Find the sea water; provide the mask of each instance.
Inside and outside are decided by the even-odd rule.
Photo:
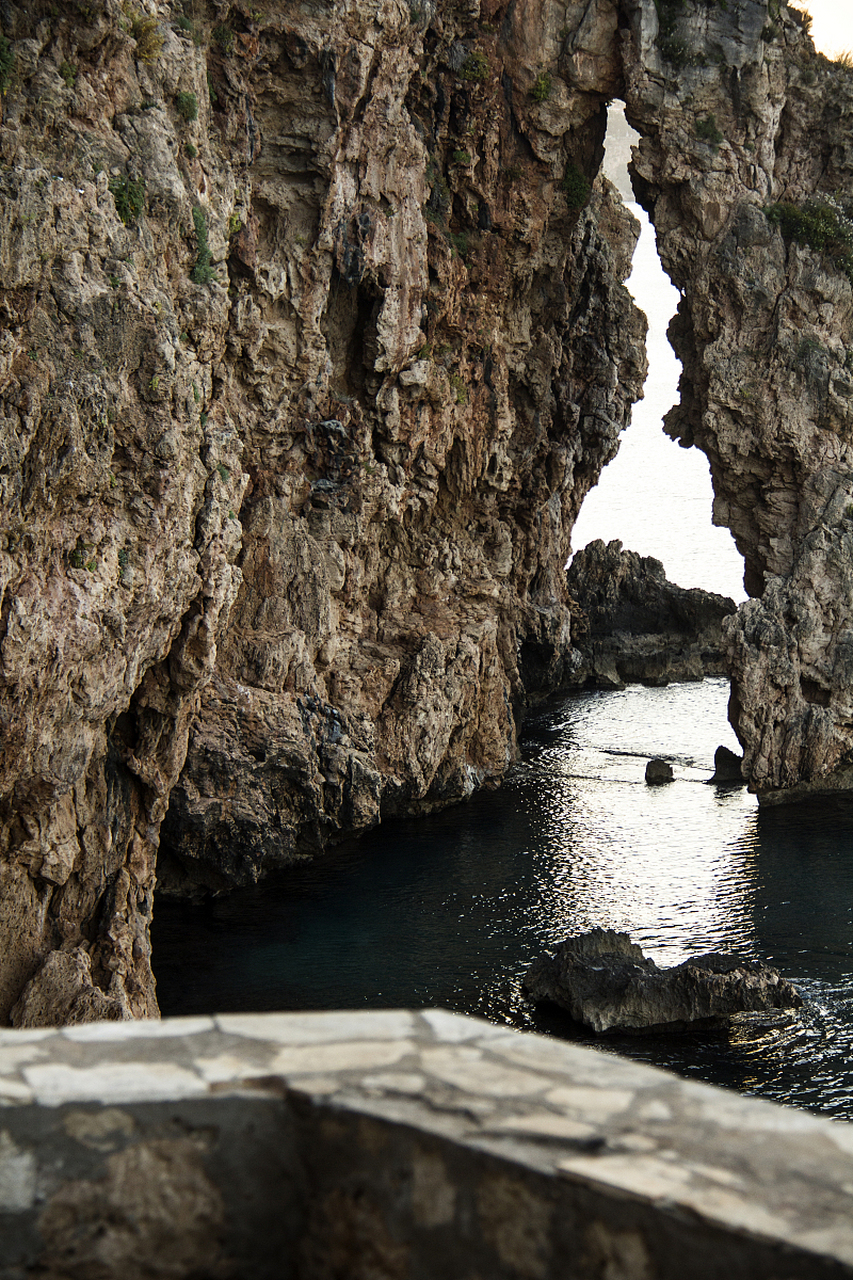
[[[438,815],[389,822],[363,838],[254,887],[200,903],[157,901],[153,933],[154,964],[163,1014],[243,1010],[442,1006],[515,1026],[593,1042],[563,1016],[532,1007],[523,994],[522,977],[531,960],[569,934],[596,925],[627,930],[661,965],[712,949],[770,961],[799,987],[806,1005],[798,1015],[744,1020],[725,1033],[597,1040],[600,1046],[715,1083],[848,1119],[853,1118],[853,804],[826,800],[761,812],[745,790],[710,784],[715,746],[738,747],[726,718],[728,686],[722,679],[699,683],[576,694],[551,704],[527,724],[522,759],[502,785]],[[644,228],[630,285],[650,317],[650,380],[619,454],[585,504],[573,539],[576,548],[595,537],[619,538],[627,548],[659,557],[672,580],[742,598],[742,565],[728,533],[711,527],[711,481],[703,454],[681,450],[661,432],[662,416],[675,400],[678,367],[664,334],[678,298],[659,271],[653,232],[639,209]],[[654,755],[672,760],[675,778],[668,786],[650,787],[644,783],[644,763]]]
[[[501,787],[437,815],[388,822],[363,838],[250,889],[200,903],[158,901],[153,928],[154,965],[163,1014],[245,1010],[439,1006],[593,1043],[566,1019],[536,1010],[524,997],[521,980],[530,961],[567,935],[596,925],[627,930],[659,964],[677,963],[689,955],[717,949],[771,962],[798,986],[807,1004],[801,1015],[747,1022],[729,1033],[606,1039],[602,1046],[702,1079],[851,1119],[853,1111],[853,807],[836,802],[761,811],[745,790],[709,784],[717,742],[735,745],[726,723],[727,682],[714,680],[652,689],[636,686],[620,692],[587,692],[561,700],[528,725],[523,758]],[[658,753],[672,760],[676,779],[663,787],[644,784],[644,762]]]

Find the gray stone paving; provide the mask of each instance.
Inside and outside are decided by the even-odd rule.
[[[216,1016],[133,1023],[88,1024],[54,1031],[0,1032],[0,1277],[196,1276],[292,1276],[300,1279],[458,1276],[460,1280],[593,1276],[616,1280],[662,1276],[853,1276],[853,1127],[683,1080],[614,1056],[437,1010]]]

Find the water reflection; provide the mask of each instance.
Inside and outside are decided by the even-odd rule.
[[[546,793],[538,839],[540,896],[541,916],[550,922],[549,940],[555,941],[570,929],[601,926],[628,930],[661,963],[678,963],[688,955],[725,946],[752,953],[755,949],[752,901],[755,877],[755,801],[739,789],[708,788],[715,746],[731,732],[718,715],[724,682],[681,687],[680,715],[693,723],[689,753],[679,741],[665,753],[675,766],[676,781],[665,787],[645,786],[644,762],[660,751],[660,715],[672,707],[671,689],[630,689],[614,695],[590,694],[566,703],[560,715],[535,727],[526,765]]]
[[[159,902],[155,915],[154,956],[163,1013],[248,1009],[442,1005],[519,1026],[586,1038],[559,1015],[534,1010],[523,997],[520,982],[531,958],[569,933],[596,924],[626,929],[662,964],[716,948],[770,959],[800,986],[809,1003],[803,1018],[772,1023],[745,1020],[728,1035],[609,1040],[608,1048],[706,1079],[849,1117],[853,1033],[853,808],[836,803],[761,812],[745,791],[708,785],[717,744],[734,745],[725,718],[728,689],[722,680],[701,684],[578,696],[546,712],[531,726],[523,761],[501,789],[439,815],[396,823],[319,861],[298,865],[274,882],[200,905]],[[652,755],[666,755],[674,764],[675,782],[655,789],[644,784],[644,763]]]

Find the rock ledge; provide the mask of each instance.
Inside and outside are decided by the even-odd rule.
[[[558,945],[552,957],[542,957],[533,962],[524,979],[525,990],[534,1001],[553,1003],[566,1010],[572,1018],[600,1033],[609,1031],[638,1032],[676,1031],[724,1024],[729,1017],[740,1012],[800,1008],[803,1002],[797,990],[775,970],[763,963],[717,953],[700,954],[670,969],[661,969],[624,933],[597,928],[585,934],[570,937]]]

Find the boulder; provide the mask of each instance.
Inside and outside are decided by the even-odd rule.
[[[620,540],[606,544],[599,538],[576,553],[567,572],[567,588],[583,623],[573,627],[573,640],[581,656],[575,678],[580,682],[601,687],[619,687],[632,681],[661,686],[673,681],[696,681],[708,676],[727,674],[724,659],[722,621],[737,610],[733,600],[698,588],[686,589],[667,580],[661,561],[622,549]]]
[[[660,758],[655,758],[648,761],[645,771],[645,780],[647,784],[657,785],[669,782],[673,780],[673,770],[670,763]]]
[[[735,1013],[800,1008],[803,1002],[795,988],[774,969],[762,963],[713,952],[691,958],[673,968],[662,969],[633,942],[628,934],[597,928],[589,932],[569,938],[558,945],[553,955],[534,960],[524,979],[524,988],[533,1001],[553,1003],[596,1032],[617,1031],[635,1033],[689,1030],[723,1025]]]
[[[722,785],[744,785],[742,770],[743,758],[721,744],[715,752],[714,761],[714,773],[709,782]]]

